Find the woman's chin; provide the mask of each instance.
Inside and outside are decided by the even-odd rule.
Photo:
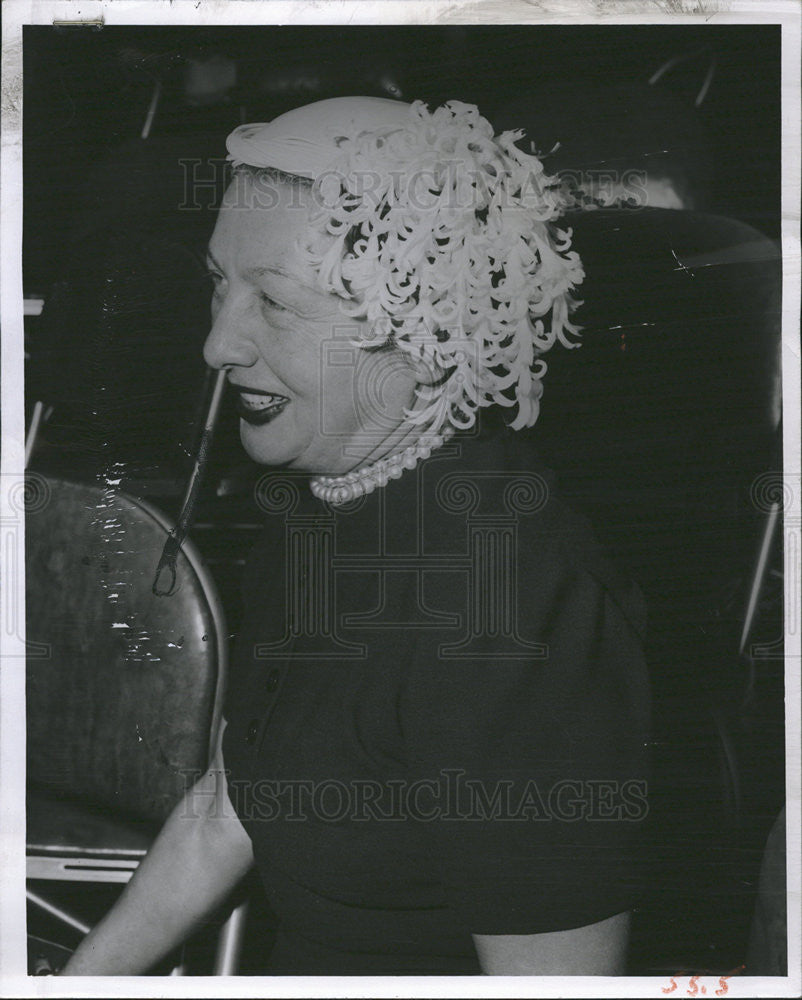
[[[291,463],[303,452],[303,447],[291,432],[283,431],[271,424],[260,426],[252,424],[240,418],[240,439],[245,451],[251,459],[259,464],[269,466],[283,466]]]

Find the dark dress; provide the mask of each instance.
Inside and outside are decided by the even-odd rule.
[[[312,497],[303,478],[279,472],[268,474],[259,495],[268,522],[250,557],[243,584],[245,613],[231,668],[224,749],[230,797],[254,845],[257,866],[280,926],[267,971],[276,974],[468,974],[480,972],[470,934],[528,934],[581,927],[634,906],[643,878],[639,833],[648,810],[649,685],[642,650],[645,613],[641,592],[603,556],[586,521],[557,497],[555,477],[534,458],[531,442],[508,431],[500,436],[454,440],[386,487],[343,508],[328,507]]]

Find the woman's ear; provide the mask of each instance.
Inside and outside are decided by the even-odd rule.
[[[427,331],[422,331],[404,345],[396,344],[398,351],[404,355],[406,361],[413,373],[419,386],[432,387],[444,382],[447,377],[447,371],[436,360],[436,354],[433,342],[439,342],[443,339],[439,331]]]
[[[409,357],[407,363],[415,379],[417,388],[423,388],[432,389],[444,384],[450,376],[449,372],[430,358],[421,358]]]
[[[405,353],[405,360],[407,365],[414,376],[416,381],[420,385],[431,386],[437,383],[442,377],[443,373],[433,360],[426,358],[412,355]]]

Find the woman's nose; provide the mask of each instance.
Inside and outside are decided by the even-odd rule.
[[[252,340],[247,336],[242,319],[237,317],[235,309],[224,304],[214,316],[212,327],[205,341],[203,353],[207,365],[216,369],[237,366],[247,367],[253,365],[257,359],[257,352]]]

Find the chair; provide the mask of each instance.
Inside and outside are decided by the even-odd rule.
[[[184,542],[176,564],[177,588],[170,597],[155,596],[151,590],[157,563],[171,525],[161,513],[147,503],[116,491],[113,483],[95,486],[45,477],[47,500],[26,519],[26,617],[30,648],[40,651],[27,662],[27,871],[29,901],[71,927],[85,933],[90,929],[81,919],[30,887],[30,881],[127,883],[176,801],[207,767],[218,737],[227,661],[227,631],[222,607],[212,580],[193,544]],[[219,976],[235,973],[246,911],[244,902],[232,911],[220,931],[214,970]]]
[[[645,208],[592,212],[573,218],[573,243],[587,269],[577,319],[583,329],[581,350],[549,353],[543,408],[534,433],[544,461],[558,472],[563,493],[590,518],[600,540],[644,590],[649,614],[648,658],[653,691],[653,775],[649,787],[650,813],[646,826],[653,864],[652,879],[634,925],[638,974],[734,968],[743,961],[757,871],[767,828],[784,799],[783,690],[769,659],[749,663],[743,646],[751,617],[747,600],[768,571],[758,558],[760,540],[769,540],[765,483],[779,483],[780,460],[771,452],[779,433],[781,259],[779,246],[743,222],[706,214]],[[744,710],[746,680],[756,674],[764,693],[760,712],[752,721]],[[770,641],[783,633],[781,600],[761,614],[761,630]],[[772,563],[782,569],[780,546],[774,541]]]

